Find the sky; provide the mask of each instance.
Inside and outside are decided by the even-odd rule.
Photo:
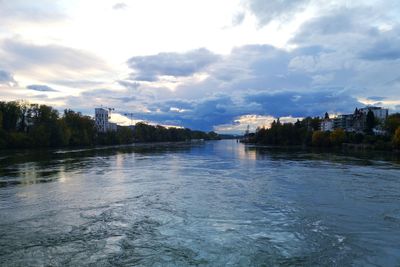
[[[366,0],[360,1],[338,0],[326,1],[312,0],[159,0],[0,0],[0,101],[20,100],[49,105],[61,110],[68,108],[93,116],[94,108],[101,106],[115,108],[112,120],[124,125],[139,121],[165,125],[172,125],[222,133],[243,133],[249,124],[252,130],[260,126],[268,126],[276,117],[288,122],[308,116],[322,116],[326,112],[333,114],[351,113],[358,106],[377,105],[389,108],[391,113],[400,111],[400,0]]]

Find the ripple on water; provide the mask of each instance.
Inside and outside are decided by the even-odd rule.
[[[0,162],[0,262],[5,266],[80,266],[84,265],[103,266],[293,266],[396,266],[400,261],[400,238],[398,234],[400,223],[400,179],[398,166],[391,163],[340,155],[250,150],[235,142],[224,141],[206,143],[202,146],[115,148],[58,151],[42,158],[31,159],[26,153],[16,156],[8,156]]]

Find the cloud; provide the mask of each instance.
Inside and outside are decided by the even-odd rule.
[[[47,77],[55,79],[66,79],[70,78],[75,79],[79,76],[85,76],[88,71],[90,74],[108,71],[108,67],[104,61],[91,53],[85,51],[57,45],[38,45],[17,39],[13,40],[10,39],[0,40],[0,52],[2,59],[0,66],[10,69],[19,73],[24,72],[32,76],[36,73],[42,77]]]
[[[160,53],[156,55],[146,56],[141,56],[133,57],[128,60],[128,66],[135,71],[132,75],[133,80],[144,81],[154,81],[158,80],[160,76],[169,76],[182,77],[189,76],[201,71],[210,64],[216,62],[220,57],[206,49],[202,48],[200,49],[194,50],[184,53]]]
[[[311,1],[307,0],[295,0],[297,1],[289,0],[271,0],[267,1],[263,0],[249,0],[245,2],[245,7],[256,16],[260,25],[263,26],[269,23],[274,20],[286,21],[292,18],[294,14],[303,10],[307,5]]]
[[[113,9],[115,10],[119,10],[127,8],[127,4],[121,2],[119,3],[115,3],[117,4],[113,5]]]
[[[168,100],[148,103],[146,112],[134,111],[134,118],[157,122],[163,124],[173,124],[206,131],[217,130],[224,132],[240,132],[245,122],[241,121],[241,126],[236,125],[238,118],[257,115],[261,118],[275,118],[279,117],[292,118],[299,118],[309,116],[322,116],[327,111],[331,113],[343,113],[352,112],[354,108],[362,106],[360,102],[345,91],[331,89],[327,90],[307,92],[293,92],[295,91],[273,93],[266,91],[254,91],[239,95],[233,96],[220,94],[205,98],[194,100]],[[261,120],[253,120],[252,125],[254,126],[261,121]],[[250,120],[246,123],[250,124]],[[125,110],[122,112],[129,112]]]
[[[105,82],[101,81],[85,79],[60,79],[58,80],[49,80],[49,83],[68,87],[73,88],[86,88],[91,89],[94,87],[98,87],[100,86]]]
[[[383,4],[378,1],[372,1],[351,3],[344,0],[324,2],[313,0],[290,1],[286,0],[248,0],[245,4],[246,10],[232,9],[235,14],[228,14],[233,26],[242,25],[238,27],[227,27],[223,30],[230,34],[247,28],[255,16],[261,28],[249,30],[260,36],[256,44],[237,45],[229,54],[219,55],[205,48],[182,52],[164,52],[143,56],[134,56],[127,60],[127,69],[120,68],[123,72],[115,75],[99,57],[83,50],[48,44],[44,41],[33,43],[18,38],[1,40],[0,45],[0,68],[16,75],[19,81],[34,85],[49,84],[60,90],[73,89],[79,95],[48,99],[92,114],[94,106],[105,105],[116,108],[122,113],[134,113],[135,118],[162,124],[174,124],[201,130],[224,129],[242,129],[246,122],[255,125],[277,117],[287,117],[322,116],[325,112],[340,113],[350,112],[357,106],[378,101],[394,109],[399,102],[400,81],[398,72],[400,65],[398,3],[390,0]],[[274,36],[274,28],[281,28],[283,33],[289,28],[293,28],[292,37],[281,49],[265,44],[267,38],[280,38],[280,33]],[[127,5],[115,2],[114,9],[122,9]],[[110,3],[104,6],[110,10]]]
[[[12,74],[6,71],[2,70],[0,70],[0,85],[14,86],[18,84],[17,83],[14,78]]]
[[[335,47],[326,47],[324,43],[306,41],[298,48],[288,51],[268,45],[247,45],[233,49],[229,55],[219,56],[218,60],[210,63],[202,70],[206,78],[198,81],[194,80],[181,84],[167,94],[156,93],[153,99],[148,98],[145,102],[146,112],[137,112],[135,117],[162,123],[170,122],[192,128],[206,130],[212,130],[215,125],[223,125],[226,129],[242,116],[253,115],[276,117],[292,117],[321,116],[327,111],[333,113],[343,113],[352,112],[354,108],[364,106],[358,99],[365,94],[380,96],[370,88],[370,83],[377,83],[375,75],[365,75],[364,71],[379,71],[387,67],[366,61],[357,57],[357,55],[348,53],[345,49],[340,50]],[[144,92],[156,92],[160,85],[161,79],[154,82],[140,83],[132,82],[137,96]],[[175,62],[180,58],[180,54],[169,54],[169,60]],[[392,76],[399,77],[393,70],[387,77],[379,77],[382,81]],[[129,88],[129,84],[119,83]]]
[[[26,88],[31,90],[45,92],[58,92],[58,91],[46,85],[28,85]]]
[[[248,127],[251,132],[255,132],[257,128],[262,127],[269,127],[272,122],[278,118],[271,116],[266,116],[251,114],[247,115],[240,116],[234,119],[233,123],[221,125],[214,126],[214,130],[219,133],[226,134],[244,134]],[[287,117],[280,117],[280,122],[285,123],[293,123],[299,118]]]
[[[4,27],[20,23],[48,23],[50,22],[63,20],[67,17],[62,10],[62,8],[56,1],[50,0],[33,1],[15,0],[10,1],[6,0],[0,0],[0,29]]]
[[[243,20],[244,22],[245,17],[245,13],[243,12],[239,12],[235,14],[232,19],[232,24],[233,26],[237,26],[241,24],[242,24]]]
[[[339,8],[327,13],[324,13],[307,21],[303,24],[301,26],[295,37],[295,42],[301,42],[310,38],[314,38],[320,36],[330,37],[335,35],[340,34],[348,33],[354,31],[354,29],[362,27],[362,24],[365,19],[363,15],[360,15],[360,12],[355,12],[355,10],[343,8]]]
[[[135,90],[139,88],[140,84],[140,83],[132,81],[126,80],[119,80],[118,83],[122,86],[127,87],[125,88]]]
[[[368,60],[374,61],[379,60],[395,60],[400,59],[400,40],[398,37],[392,39],[384,40],[376,42],[373,46],[364,51],[360,53],[361,58]]]
[[[382,101],[386,99],[386,97],[378,96],[372,96],[368,97],[369,100],[376,101]]]
[[[293,91],[273,93],[261,92],[252,93],[245,96],[246,101],[250,103],[255,103],[259,105],[261,111],[265,114],[277,117],[285,117],[289,116],[298,117],[303,117],[321,115],[328,111],[328,112],[339,113],[344,113],[352,111],[355,107],[363,105],[356,99],[347,92],[339,89],[337,90],[323,90],[308,92],[297,92]]]

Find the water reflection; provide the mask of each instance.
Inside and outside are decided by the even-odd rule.
[[[245,147],[245,150],[247,154],[253,153],[255,159],[262,160],[275,160],[286,159],[303,161],[316,160],[321,160],[340,163],[359,165],[396,164],[400,164],[400,155],[399,153],[384,151],[347,151],[339,149],[325,150],[310,148],[298,149],[300,148],[279,148],[250,145]]]
[[[125,154],[136,154],[138,159],[144,158],[148,155],[154,156],[166,154],[181,153],[192,149],[196,145],[181,143],[174,144],[172,143],[165,143],[163,144],[149,144],[126,146],[120,146],[79,149],[53,150],[23,151],[8,151],[0,153],[0,187],[15,185],[27,185],[54,181],[60,179],[65,182],[68,173],[78,170],[83,172],[87,169],[99,167],[102,170],[109,168],[111,163],[115,160],[121,170]]]
[[[382,161],[379,155],[364,157],[338,152],[298,151],[247,146],[230,141],[196,144],[148,145],[91,149],[20,152],[0,156],[1,179],[3,186],[0,190],[0,262],[6,266],[90,265],[97,266],[188,266],[193,265],[232,266],[395,266],[399,261],[400,193],[399,166],[392,161]]]

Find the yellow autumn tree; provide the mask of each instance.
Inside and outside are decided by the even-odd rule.
[[[330,141],[333,146],[338,146],[342,145],[345,140],[346,136],[345,131],[343,129],[339,128],[330,133]]]
[[[328,132],[324,133],[326,132],[318,131],[314,131],[312,137],[312,145],[318,147],[327,147],[330,145],[329,134]]]

